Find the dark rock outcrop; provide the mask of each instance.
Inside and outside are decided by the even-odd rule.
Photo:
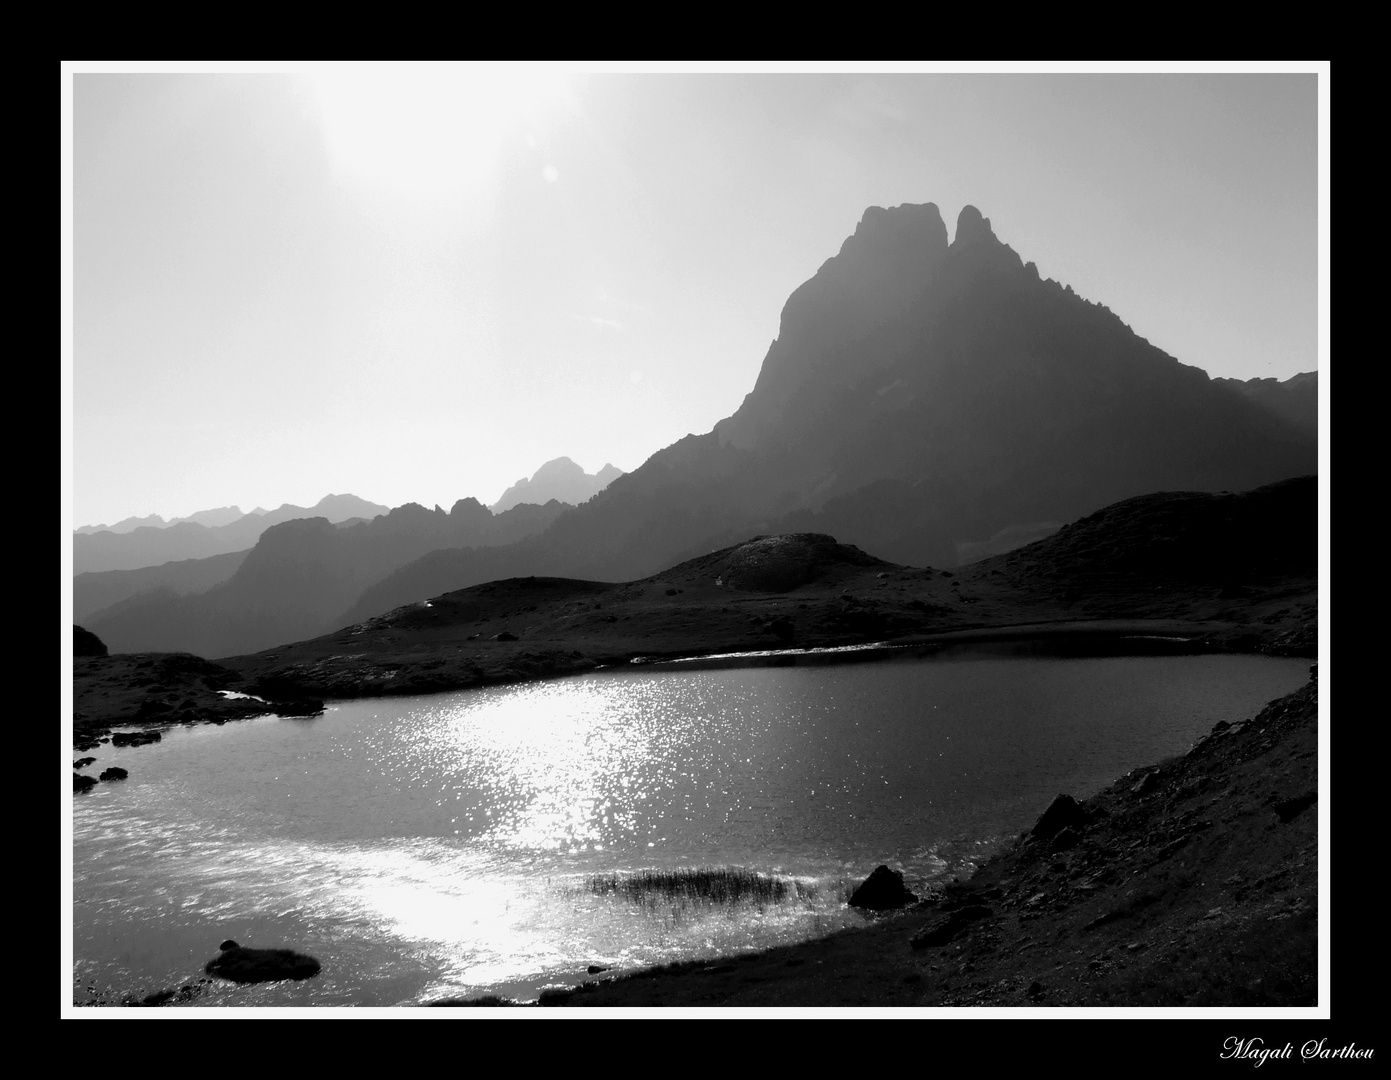
[[[891,869],[885,865],[880,865],[871,874],[854,892],[848,902],[852,906],[877,911],[898,909],[916,901],[917,897],[906,888],[902,873]]]
[[[116,766],[111,766],[101,772],[99,777],[100,781],[113,781],[127,779],[129,774],[126,769]]]
[[[161,735],[159,731],[140,731],[138,732],[114,732],[111,736],[111,745],[116,746],[141,746],[161,741]]]
[[[108,656],[108,649],[98,636],[80,626],[74,625],[73,630],[73,657]]]
[[[1031,836],[1036,839],[1049,839],[1069,828],[1079,829],[1086,824],[1086,813],[1072,796],[1059,794],[1041,816],[1031,832]]]
[[[85,792],[96,786],[98,782],[97,779],[85,774],[75,774],[73,777],[73,787],[74,793],[80,793]]]

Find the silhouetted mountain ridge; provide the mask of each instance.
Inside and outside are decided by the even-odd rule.
[[[337,523],[354,518],[372,518],[388,512],[389,508],[348,494],[327,495],[313,507],[306,508],[287,503],[272,511],[256,510],[221,525],[210,525],[193,519],[215,520],[236,507],[204,512],[163,525],[156,514],[153,521],[126,532],[102,531],[87,533],[79,530],[73,535],[74,573],[138,569],[178,560],[197,559],[249,549],[267,528],[288,520],[320,516]]]

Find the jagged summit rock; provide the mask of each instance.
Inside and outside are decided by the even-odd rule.
[[[523,477],[505,491],[498,501],[490,508],[495,513],[501,513],[521,503],[544,505],[553,499],[574,506],[587,501],[624,473],[608,463],[595,475],[586,474],[582,467],[566,456],[545,462],[531,478]]]

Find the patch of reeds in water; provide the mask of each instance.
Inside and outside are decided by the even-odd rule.
[[[690,868],[671,870],[646,870],[627,874],[597,875],[587,879],[587,889],[596,895],[617,895],[634,904],[646,907],[670,904],[681,906],[699,904],[718,906],[749,904],[764,907],[789,900],[808,901],[816,895],[815,885],[794,879],[759,873],[740,867]]]

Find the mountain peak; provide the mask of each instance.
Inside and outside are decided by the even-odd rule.
[[[976,207],[968,204],[963,207],[958,216],[955,236],[950,248],[951,253],[960,268],[992,268],[1008,271],[1019,270],[1023,264],[1017,253],[1008,245],[1000,241],[992,229],[990,220],[982,215]]]
[[[577,505],[588,500],[623,473],[609,465],[597,475],[586,474],[581,466],[568,457],[563,456],[544,463],[530,478],[523,477],[505,491],[497,503],[491,506],[492,513],[499,514],[521,503],[544,505],[553,499],[571,505]]]
[[[993,231],[989,219],[984,217],[976,207],[968,204],[963,207],[958,216],[953,247],[971,245],[987,240],[999,242]]]
[[[851,236],[844,241],[838,256],[823,265],[822,272],[834,269],[859,271],[868,263],[909,267],[915,264],[935,263],[948,247],[946,227],[936,203],[904,204],[890,208],[874,206],[867,208]]]

